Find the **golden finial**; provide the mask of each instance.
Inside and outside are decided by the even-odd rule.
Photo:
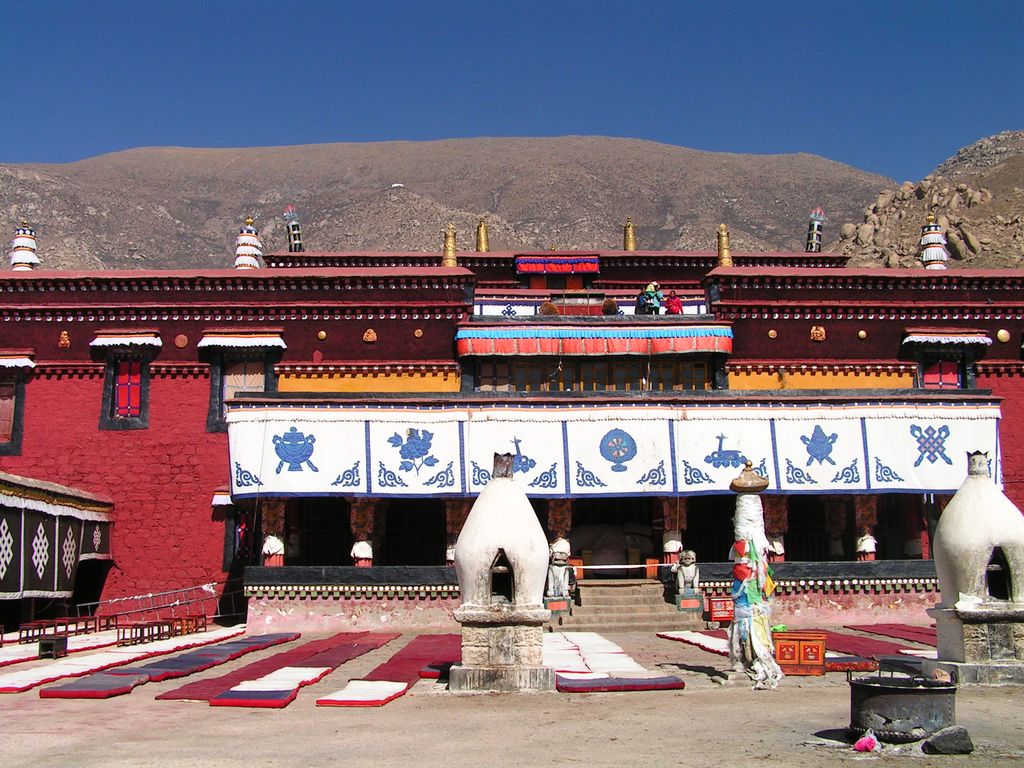
[[[627,219],[623,229],[623,250],[629,252],[634,252],[636,249],[636,236],[635,227],[631,220],[631,217],[627,217]]]
[[[254,220],[253,218],[250,214],[245,220],[246,227],[247,226],[252,227],[254,224]]]
[[[457,267],[456,250],[456,231],[453,223],[449,222],[444,232],[444,240],[442,262],[442,266],[447,267]]]
[[[21,221],[21,227],[26,227],[30,224],[26,218],[22,218]]]
[[[488,229],[485,220],[481,217],[476,229],[476,252],[488,252],[489,248]]]
[[[934,223],[936,219],[933,213],[929,212],[926,217],[926,220],[929,225]]]
[[[732,267],[733,263],[729,248],[729,234],[726,225],[723,223],[719,226],[717,234],[718,256],[718,267]]]

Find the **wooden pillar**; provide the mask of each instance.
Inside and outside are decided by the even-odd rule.
[[[854,502],[855,514],[856,548],[856,557],[858,561],[872,561],[876,559],[877,541],[874,534],[877,523],[878,507],[878,497],[874,495],[857,495]]]
[[[660,497],[661,512],[663,523],[663,552],[662,563],[667,564],[679,563],[680,553],[684,548],[683,543],[687,526],[687,497]]]
[[[563,499],[552,499],[548,501],[548,529],[551,539],[568,538],[572,528],[572,499],[567,498]]]
[[[785,562],[785,535],[788,530],[788,497],[784,495],[768,495],[762,497],[766,535],[770,546],[768,553],[769,562]]]
[[[925,517],[924,502],[922,494],[906,494],[901,496],[901,508],[903,519],[904,541],[904,556],[908,559],[926,559],[930,557],[930,544]]]
[[[261,500],[260,506],[262,531],[262,561],[264,566],[284,566],[284,537],[285,515],[285,503],[283,499],[272,498]]]
[[[454,548],[459,535],[471,509],[473,501],[472,499],[446,499],[445,504],[446,530],[446,565],[454,566]]]
[[[837,560],[845,559],[845,544],[844,540],[847,528],[848,509],[847,500],[841,497],[827,497],[824,503],[824,509],[826,528],[828,539],[828,555],[830,559]]]
[[[351,553],[355,567],[371,567],[373,563],[373,550],[371,542],[375,529],[375,513],[377,509],[377,499],[360,497],[350,499],[350,526],[354,541]]]

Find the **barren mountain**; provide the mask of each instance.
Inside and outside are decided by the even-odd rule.
[[[1024,131],[1000,133],[964,148],[917,184],[906,182],[901,186],[884,189],[865,209],[859,221],[844,224],[839,230],[840,240],[830,248],[851,255],[850,266],[917,266],[917,245],[928,213],[933,213],[946,234],[952,259],[949,266],[990,267],[1020,267],[1024,262]]]
[[[8,217],[8,232],[24,216],[36,227],[43,269],[219,267],[232,264],[234,236],[246,214],[256,214],[266,251],[286,249],[282,211],[288,203],[298,207],[306,250],[441,250],[441,232],[448,221],[456,223],[460,249],[473,249],[473,231],[480,216],[489,220],[491,249],[622,248],[621,226],[629,215],[637,226],[639,249],[713,249],[717,224],[728,223],[734,250],[803,250],[808,212],[820,204],[834,222],[850,221],[890,180],[812,155],[747,155],[705,152],[645,141],[594,137],[566,137],[550,139],[490,139],[321,145],[242,149],[155,148],[130,150],[63,165],[0,165],[0,203]]]

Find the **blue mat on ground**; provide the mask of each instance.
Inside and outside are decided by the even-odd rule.
[[[556,675],[556,689],[560,692],[613,692],[636,691],[665,690],[676,690],[685,688],[685,683],[681,678],[674,676],[666,676],[643,678],[612,677],[589,679],[574,679]]]
[[[40,698],[108,698],[128,693],[134,688],[147,682],[156,682],[190,675],[237,658],[243,655],[299,638],[300,633],[271,633],[233,639],[141,665],[126,665],[85,676],[61,685],[40,689]]]

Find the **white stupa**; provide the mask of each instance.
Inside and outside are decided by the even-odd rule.
[[[236,245],[234,265],[235,269],[256,269],[260,267],[259,258],[263,256],[262,244],[259,238],[259,231],[254,225],[254,219],[250,216],[246,218],[244,226],[240,230],[236,240]]]
[[[949,257],[946,239],[933,214],[929,213],[927,217],[927,223],[922,229],[922,235],[919,243],[920,249],[919,258],[926,269],[937,270],[946,270]]]
[[[27,220],[23,219],[17,228],[10,244],[9,258],[12,270],[17,271],[27,271],[32,270],[41,263],[36,253],[37,247],[36,234],[34,229],[29,224]]]

